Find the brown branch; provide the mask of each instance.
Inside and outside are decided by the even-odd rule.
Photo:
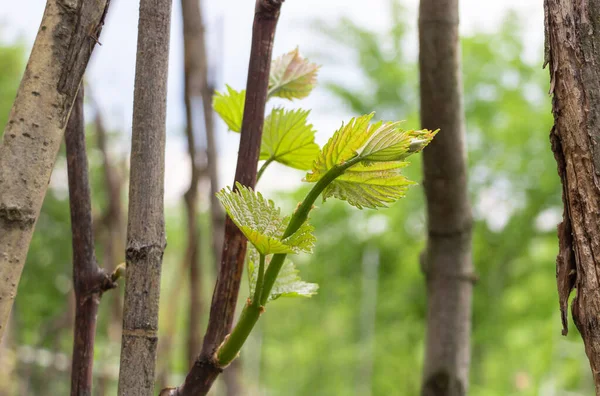
[[[84,396],[91,395],[92,385],[92,373],[96,327],[96,320],[100,299],[103,292],[116,286],[107,273],[98,267],[94,251],[94,242],[91,209],[91,199],[85,143],[85,127],[83,111],[83,88],[81,86],[69,119],[65,133],[72,235],[73,255],[73,276],[76,306],[74,337],[71,377],[71,396]]]
[[[419,11],[419,54],[421,109],[422,128],[440,129],[439,133],[423,152],[424,187],[427,203],[428,240],[423,262],[426,279],[428,301],[426,347],[424,365],[422,396],[434,396],[441,395],[462,396],[467,393],[469,374],[472,290],[474,277],[471,256],[471,235],[472,217],[467,192],[467,172],[465,144],[464,110],[462,104],[462,90],[460,68],[460,48],[458,24],[458,0],[421,0]]]
[[[108,0],[48,0],[30,57],[6,126],[0,148],[0,280],[0,340],[3,334],[14,300],[35,224],[40,211],[70,112],[82,77],[103,24],[109,4]]]
[[[186,114],[186,136],[191,168],[191,174],[190,185],[184,196],[187,224],[187,245],[185,259],[186,265],[189,270],[189,320],[187,352],[189,365],[193,364],[195,357],[200,352],[201,342],[200,321],[203,308],[201,289],[201,279],[199,261],[199,242],[200,232],[198,222],[198,186],[202,172],[200,165],[201,155],[205,158],[205,153],[198,153],[195,137],[198,131],[194,122],[194,105],[199,97],[201,88],[206,82],[202,73],[202,63],[206,64],[205,55],[200,53],[204,49],[203,28],[198,0],[182,0],[183,33],[184,45],[184,76],[185,80],[184,99]]]
[[[182,0],[183,31],[185,56],[185,103],[187,119],[186,133],[188,140],[188,151],[190,156],[192,169],[190,186],[185,197],[188,222],[188,246],[186,254],[189,270],[190,292],[188,342],[188,360],[192,365],[200,349],[202,339],[200,329],[204,305],[201,296],[201,268],[198,263],[199,233],[197,219],[198,181],[207,175],[210,183],[209,200],[211,219],[211,233],[213,264],[217,272],[224,235],[224,212],[216,196],[219,186],[217,173],[218,169],[212,103],[213,89],[208,78],[208,58],[206,48],[205,32],[201,3],[197,0]],[[239,395],[239,385],[240,365],[231,365],[224,377],[228,396]],[[203,114],[206,143],[206,150],[197,152],[195,137],[200,129],[193,121],[193,114]],[[200,169],[200,162],[205,165]],[[201,102],[202,108],[197,107]]]
[[[102,236],[104,268],[110,271],[114,271],[118,265],[124,261],[125,241],[124,215],[121,198],[124,181],[115,167],[108,153],[107,142],[108,138],[100,106],[87,87],[86,98],[94,109],[95,116],[94,121],[98,148],[101,154],[104,178],[104,187],[107,194],[108,204],[100,220],[95,222],[97,228],[102,228]],[[108,334],[111,341],[117,341],[120,336],[123,312],[122,305],[122,297],[120,293],[115,293],[109,296],[111,313],[108,325]]]
[[[204,340],[202,351],[187,376],[183,385],[176,389],[164,390],[163,394],[186,396],[205,395],[222,370],[213,361],[212,356],[220,344],[231,329],[241,280],[247,240],[228,217],[225,224],[225,238],[217,280],[211,306],[208,328]],[[266,101],[274,37],[281,6],[283,0],[257,0],[253,24],[251,53],[248,72],[247,91],[234,185],[238,182],[244,185],[254,187],[255,184]]]
[[[166,245],[164,217],[164,181],[165,159],[166,106],[171,8],[171,0],[142,0],[140,4],[133,115],[129,201],[126,258],[127,263],[122,342],[118,394],[122,396],[145,396],[153,394],[155,375],[161,271],[163,254]]]

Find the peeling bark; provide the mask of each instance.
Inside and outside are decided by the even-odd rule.
[[[583,1],[545,0],[546,55],[545,64],[549,64],[550,78],[550,92],[553,96],[552,109],[554,116],[554,126],[551,131],[550,138],[563,188],[563,201],[564,205],[563,222],[558,226],[559,248],[557,259],[557,282],[564,334],[568,332],[567,323],[568,297],[575,287],[577,292],[572,304],[573,319],[583,339],[595,381],[596,393],[600,395],[600,280],[600,181],[600,45],[600,0]]]
[[[0,152],[0,340],[3,335],[14,300],[35,224],[40,211],[73,102],[90,56],[101,31],[110,0],[48,0],[32,51],[5,129]]]
[[[164,250],[166,245],[164,217],[164,181],[165,159],[166,104],[171,10],[171,0],[142,0],[140,5],[134,98],[129,199],[126,258],[127,263],[122,342],[118,394],[122,396],[149,396],[154,394],[155,367],[156,361],[161,268]]]
[[[460,70],[460,52],[458,28],[458,0],[421,0],[419,14],[421,121],[423,128],[441,130],[423,154],[424,172],[423,183],[427,200],[428,240],[422,263],[426,278],[428,302],[426,347],[422,396],[463,396],[467,393],[469,376],[472,290],[474,277],[471,256],[471,235],[472,217],[467,192],[467,172],[465,142],[464,113],[462,101],[462,84]]]

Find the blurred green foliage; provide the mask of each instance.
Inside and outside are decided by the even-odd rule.
[[[24,64],[23,59],[23,47],[18,44],[12,44],[10,45],[0,45],[0,74],[0,110],[0,124],[3,130],[8,120],[8,115],[16,94]]]
[[[463,72],[471,193],[475,219],[473,256],[479,279],[474,290],[473,345],[471,396],[593,395],[591,376],[581,341],[573,324],[568,337],[561,337],[554,264],[557,245],[555,226],[561,213],[560,186],[548,140],[551,123],[547,73],[540,68],[541,60],[532,64],[524,60],[523,18],[510,13],[497,32],[478,33],[462,38]],[[314,255],[297,257],[303,279],[320,284],[319,294],[310,300],[281,300],[271,306],[242,352],[246,395],[414,395],[419,394],[424,345],[426,302],[423,276],[419,267],[419,255],[425,243],[424,197],[419,187],[413,187],[406,198],[384,211],[358,210],[332,199],[312,214],[318,240]],[[62,152],[31,245],[15,306],[8,345],[23,354],[24,345],[70,356],[72,339],[71,252],[68,200],[64,156]],[[374,33],[344,19],[335,26],[320,26],[327,38],[352,61],[360,83],[352,85],[345,79],[324,84],[355,115],[375,111],[381,119],[407,119],[407,127],[418,127],[418,68],[406,44],[409,17],[393,2],[389,31]],[[178,324],[170,353],[170,367],[178,382],[187,370],[185,351],[187,284],[178,280],[185,241],[182,208],[171,208],[167,215],[168,248],[164,260],[161,329],[176,309]],[[0,374],[0,394],[55,395],[69,393],[69,366],[61,366],[56,354],[49,360],[29,355],[29,361],[22,356],[15,364],[9,382]],[[23,68],[23,48],[5,45],[0,48],[0,124],[4,126]],[[115,373],[120,347],[108,335],[110,308],[104,299],[99,316],[96,356],[97,373]],[[106,206],[101,165],[91,136],[89,150],[95,217]],[[283,205],[292,208],[305,195],[307,186],[299,191],[282,195]],[[95,380],[97,394],[115,394],[114,382]],[[210,267],[202,285],[207,304],[211,297],[213,275]],[[407,177],[420,180],[420,158],[412,158]],[[169,301],[172,288],[182,288],[178,301]],[[207,236],[207,215],[202,215],[203,236]],[[205,263],[209,244],[202,240]],[[102,263],[101,245],[97,252]]]

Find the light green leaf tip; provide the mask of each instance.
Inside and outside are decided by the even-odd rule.
[[[291,254],[302,252],[311,252],[315,242],[315,238],[312,232],[314,228],[305,222],[296,233],[285,239],[281,240],[289,219],[281,217],[279,209],[275,207],[273,201],[265,199],[261,194],[236,182],[237,191],[232,191],[229,187],[220,191],[216,195],[229,216],[250,242],[260,253],[265,255],[279,253]]]
[[[229,130],[240,133],[241,129],[245,100],[245,90],[237,91],[226,84],[227,92],[226,94],[218,92],[217,91],[213,98],[213,108],[228,126]]]
[[[312,125],[307,123],[307,118],[310,112],[300,109],[287,111],[280,108],[272,109],[271,114],[266,118],[262,138],[260,160],[276,161],[296,169],[305,170],[310,169],[314,160],[319,153],[319,147],[314,141],[315,132]]]
[[[309,298],[316,294],[318,289],[318,285],[314,283],[310,283],[302,281],[294,264],[290,261],[286,259],[280,271],[269,296],[267,302],[274,300],[280,297],[302,297]],[[258,267],[259,255],[256,249],[249,247],[246,258],[247,262],[248,274],[250,291],[250,295],[254,296],[258,273]],[[271,257],[266,257],[266,263],[267,267],[270,263]]]
[[[278,97],[291,100],[294,99],[300,99],[308,96],[316,84],[317,73],[320,66],[312,63],[299,55],[298,47],[296,49],[274,60],[271,65],[268,92],[268,97]]]
[[[403,177],[400,170],[408,164],[402,161],[410,155],[423,149],[433,138],[438,131],[421,130],[417,131],[412,130],[406,131],[400,128],[401,122],[377,122],[369,125],[374,113],[351,119],[352,120],[336,131],[317,157],[311,173],[307,174],[305,181],[316,182],[335,166],[339,166],[352,159],[360,156],[360,161],[348,169],[325,188],[322,198],[334,197],[344,200],[361,209],[384,207],[404,196],[407,188],[415,183]]]
[[[369,123],[375,113],[373,113],[351,119],[347,124],[342,124],[341,128],[337,130],[322,149],[315,161],[311,173],[307,174],[305,180],[309,182],[316,182],[336,165],[340,165],[353,158],[357,155],[357,151],[366,143],[369,138]]]

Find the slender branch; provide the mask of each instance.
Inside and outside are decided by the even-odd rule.
[[[257,174],[257,184],[264,172],[267,168],[273,161],[273,158],[270,158],[264,162],[259,170]]]
[[[199,166],[200,158],[196,145],[193,103],[195,95],[199,94],[195,88],[194,80],[198,79],[198,61],[196,52],[197,40],[192,29],[190,18],[194,16],[189,8],[189,1],[183,0],[182,4],[184,35],[184,76],[185,80],[184,99],[186,114],[186,136],[191,169],[190,185],[184,195],[187,225],[187,243],[185,259],[189,274],[189,322],[187,351],[189,363],[193,364],[194,359],[200,351],[201,345],[200,319],[202,314],[202,308],[201,280],[199,259],[200,253],[199,244],[200,232],[197,213],[198,209],[198,187],[202,171]]]
[[[283,0],[257,0],[256,3],[252,36],[252,46],[248,72],[247,89],[235,181],[247,186],[254,187],[256,180],[256,172],[260,149],[269,76],[274,37],[281,6]],[[178,388],[168,391],[172,395],[205,395],[222,369],[213,362],[213,354],[231,329],[242,275],[247,240],[228,217],[225,224],[225,237],[227,242],[223,247],[220,266],[210,311],[209,325],[204,340],[202,351],[186,378],[184,384]]]
[[[118,394],[122,396],[148,396],[154,393],[160,289],[160,280],[163,254],[166,245],[164,217],[164,182],[165,160],[166,106],[171,10],[171,0],[141,0],[140,5],[134,98],[128,221],[126,259],[127,266],[121,355]]]
[[[264,273],[265,259],[265,254],[260,254],[257,282],[256,281],[255,294],[252,303],[254,305],[257,307],[260,307],[261,294],[263,286]]]
[[[83,86],[81,86],[70,115],[65,134],[72,234],[73,256],[73,276],[76,306],[71,378],[71,396],[90,396],[92,391],[92,373],[96,327],[96,320],[100,299],[103,292],[116,286],[109,274],[98,267],[94,251],[94,241],[91,210],[91,198],[85,142],[83,106]]]
[[[103,265],[106,270],[116,271],[119,264],[125,260],[124,254],[126,241],[122,200],[123,178],[119,173],[109,155],[108,136],[99,103],[95,99],[94,95],[90,93],[90,86],[86,83],[86,100],[93,107],[95,115],[94,119],[97,147],[101,153],[104,179],[104,187],[107,194],[108,205],[101,215],[101,225],[103,233],[101,241],[103,248]],[[121,335],[121,331],[123,312],[121,293],[114,293],[109,296],[109,302],[111,314],[107,324],[108,336],[111,342],[117,343]]]

